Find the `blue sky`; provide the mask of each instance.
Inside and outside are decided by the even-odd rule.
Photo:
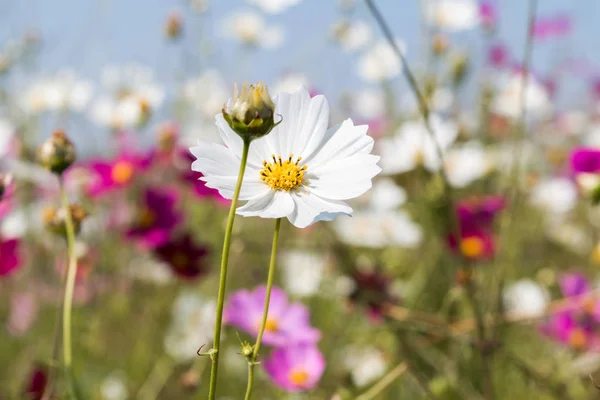
[[[95,78],[106,64],[120,64],[133,61],[152,66],[163,80],[175,79],[182,69],[181,63],[184,58],[189,75],[209,66],[219,67],[228,80],[249,81],[262,80],[271,81],[285,71],[305,72],[320,90],[331,95],[342,89],[366,86],[355,73],[356,55],[344,54],[328,40],[331,23],[341,17],[335,0],[305,0],[281,14],[267,17],[270,22],[283,24],[286,28],[287,38],[284,46],[276,51],[246,52],[235,43],[218,36],[220,20],[232,10],[257,9],[243,0],[212,0],[209,12],[199,18],[193,15],[184,1],[156,0],[6,0],[0,2],[0,44],[29,28],[37,29],[42,33],[43,47],[35,73],[50,73],[62,67],[74,68],[86,77]],[[568,12],[575,20],[575,31],[571,37],[551,42],[537,43],[534,54],[534,67],[542,72],[548,70],[558,57],[568,54],[577,58],[585,57],[600,65],[600,56],[595,38],[600,34],[596,18],[600,9],[598,0],[539,0],[539,15],[550,15],[561,12]],[[377,0],[396,34],[407,42],[409,59],[412,63],[418,62],[420,29],[419,0]],[[508,45],[517,57],[521,57],[525,37],[527,0],[497,0],[500,7],[500,22],[498,37]],[[161,29],[167,12],[177,7],[186,13],[186,36],[182,43],[175,45],[164,42]],[[482,39],[479,31],[454,34],[453,39],[461,46],[470,48],[473,59],[481,59]],[[362,1],[356,0],[355,16],[371,23],[372,19]],[[577,94],[580,82],[569,80],[570,91]],[[211,53],[200,51],[209,44],[215,51]],[[196,58],[184,56],[192,52],[201,55]],[[397,85],[404,85],[399,79]]]

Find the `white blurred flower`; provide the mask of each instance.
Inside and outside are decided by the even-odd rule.
[[[473,0],[434,0],[429,2],[428,1],[427,16],[431,24],[441,29],[453,32],[472,29],[478,26],[480,21],[479,14],[479,6],[477,2]]]
[[[166,284],[172,281],[173,277],[168,265],[149,256],[140,256],[131,260],[128,266],[128,274],[133,277],[142,281],[154,283],[160,285]]]
[[[284,286],[289,293],[295,296],[311,296],[317,293],[322,279],[326,264],[325,259],[318,254],[300,250],[295,250],[284,253],[282,258],[283,272],[283,280]]]
[[[262,15],[253,11],[237,11],[225,17],[222,23],[222,32],[225,37],[237,40],[244,45],[249,46],[267,49],[274,49],[279,47],[283,44],[285,37],[285,33],[283,27],[278,25],[267,25],[267,23]]]
[[[579,135],[586,131],[586,127],[587,128],[590,121],[590,117],[584,112],[580,110],[571,110],[563,113],[559,118],[558,124],[559,124],[563,132],[569,135]]]
[[[531,190],[530,199],[533,205],[541,208],[553,217],[559,216],[569,212],[574,208],[577,202],[578,196],[577,186],[574,182],[567,178],[557,177],[559,178],[546,178],[537,183]]]
[[[223,77],[219,71],[215,69],[209,69],[200,74],[198,77],[188,80],[184,85],[182,90],[184,99],[193,107],[200,112],[204,118],[211,120],[212,124],[215,115],[220,113],[229,96],[229,92],[228,87]]]
[[[407,196],[406,191],[389,179],[378,179],[374,184],[370,192],[370,198],[369,205],[372,210],[377,211],[391,211],[396,209],[406,202]]]
[[[24,92],[20,100],[21,105],[26,112],[33,113],[38,113],[46,111],[73,111],[78,112],[83,110],[87,105],[93,93],[93,85],[88,81],[81,79],[71,70],[62,70],[52,76],[43,78],[33,82]]]
[[[422,236],[422,231],[420,226],[411,220],[409,214],[404,211],[387,212],[365,211],[355,213],[353,217],[343,218],[338,218],[334,224],[334,228],[342,241],[350,245],[378,248],[388,246],[396,246],[410,248],[417,246],[421,242]]]
[[[584,229],[580,226],[574,224],[551,220],[548,225],[546,231],[549,237],[556,242],[564,246],[570,250],[583,256],[589,254],[593,245],[592,240],[589,234],[588,230]]]
[[[182,292],[175,301],[172,308],[172,318],[171,323],[164,340],[165,350],[172,358],[179,362],[185,362],[197,357],[196,352],[200,346],[207,343],[212,340],[216,305],[214,301],[207,301],[192,292]]]
[[[392,138],[386,138],[378,142],[378,149],[381,155],[381,164],[384,174],[395,174],[410,171],[422,164],[428,171],[437,171],[441,166],[441,161],[438,156],[436,145],[426,128],[423,119],[408,121],[401,125]],[[455,140],[458,135],[458,128],[454,122],[444,120],[437,115],[431,115],[430,124],[441,150],[445,151]]]
[[[201,14],[208,10],[209,4],[209,0],[191,0],[190,3],[191,7],[196,13]]]
[[[528,279],[522,279],[506,286],[503,293],[503,298],[505,306],[507,312],[516,314],[525,317],[537,317],[543,315],[550,299],[550,295],[546,289],[532,280]]]
[[[380,378],[386,373],[387,365],[381,351],[373,347],[360,349],[353,349],[347,352],[347,355],[344,361],[345,366],[350,370],[353,383],[359,388],[366,386]]]
[[[379,82],[394,78],[398,76],[402,70],[402,65],[400,60],[394,51],[393,47],[385,41],[379,41],[368,49],[364,54],[362,54],[358,63],[358,73],[360,77],[369,82]],[[396,42],[400,50],[406,54],[406,44],[401,40],[396,38]]]
[[[339,43],[343,51],[348,52],[354,52],[363,48],[368,43],[369,43],[372,37],[372,32],[370,26],[365,22],[361,20],[343,20],[336,23],[333,27],[332,32],[334,40]]]
[[[309,88],[309,83],[308,79],[305,75],[298,73],[287,73],[276,80],[272,88],[274,89],[270,92],[276,95],[282,93],[292,93],[296,91],[299,87]]]
[[[16,129],[14,125],[8,120],[0,117],[0,157],[4,157],[10,152],[12,143]]]
[[[350,99],[350,105],[352,112],[362,119],[369,120],[377,118],[385,114],[386,110],[386,102],[385,97],[381,90],[370,88],[366,88],[352,93]]]
[[[522,108],[521,103],[521,94],[524,84],[524,78],[522,73],[516,72],[507,77],[505,76],[499,80],[500,84],[499,91],[495,97],[492,104],[492,110],[499,115],[514,119],[520,117]],[[546,89],[534,76],[530,75],[527,81],[527,85],[525,91],[525,106],[528,117],[539,118],[548,115],[552,109],[549,95]]]
[[[124,400],[128,398],[128,392],[126,384],[121,374],[115,374],[112,374],[103,380],[101,384],[100,391],[103,400]]]
[[[455,101],[455,97],[451,89],[447,87],[437,87],[431,96],[429,103],[430,112],[444,113],[449,112]],[[419,114],[419,106],[413,93],[407,93],[407,95],[402,98],[402,108],[412,114]]]
[[[470,142],[451,149],[446,153],[444,160],[445,168],[450,184],[455,187],[462,188],[483,177],[489,173],[493,167],[492,161],[486,152],[485,148],[478,143],[474,142]]]
[[[264,12],[272,14],[276,14],[280,13],[284,11],[288,8],[298,4],[302,0],[247,0],[248,2],[257,6],[263,10]]]
[[[183,145],[190,147],[194,146],[198,143],[198,139],[214,142],[217,142],[220,138],[218,129],[213,120],[200,119],[191,121],[183,127],[181,139]]]

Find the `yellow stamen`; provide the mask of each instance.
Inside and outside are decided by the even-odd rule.
[[[569,344],[574,348],[576,349],[580,349],[584,348],[587,344],[588,341],[586,333],[580,328],[574,328],[570,333],[568,339]]]
[[[126,183],[130,181],[134,173],[134,169],[133,165],[129,162],[125,161],[118,161],[113,167],[111,173],[111,177],[114,182],[118,184],[122,184]]]
[[[265,330],[269,332],[276,332],[278,329],[278,324],[277,320],[271,319],[267,319],[265,327]]]
[[[463,239],[460,243],[460,249],[464,256],[471,258],[475,258],[481,256],[484,251],[485,245],[482,239],[478,237],[468,237]]]
[[[302,158],[298,157],[295,162],[291,153],[288,158],[284,161],[281,156],[272,155],[272,162],[263,161],[263,168],[260,172],[260,178],[274,190],[282,190],[289,191],[294,189],[303,185],[304,173],[308,167],[304,166],[300,166],[299,164]]]
[[[306,384],[308,380],[309,376],[307,372],[304,370],[292,370],[289,375],[289,380],[295,385],[301,386]]]

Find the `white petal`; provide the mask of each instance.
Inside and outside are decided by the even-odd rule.
[[[288,216],[294,211],[294,203],[290,194],[285,191],[276,191],[270,190],[266,194],[255,197],[251,199],[243,206],[237,209],[237,214],[244,216],[258,216],[264,218],[279,218]]]
[[[349,157],[356,154],[367,154],[372,151],[374,144],[374,140],[367,135],[368,125],[355,126],[350,118],[341,124],[339,124],[329,129],[322,140],[318,145],[317,150],[313,155],[305,157],[303,164],[308,165],[313,168],[327,161]]]
[[[192,170],[199,172],[206,176],[216,175],[219,176],[237,176],[240,165],[240,159],[235,156],[230,149],[221,145],[207,142],[199,142],[197,146],[190,148],[191,153],[198,159],[192,165]]]
[[[372,184],[371,179],[380,172],[381,168],[375,164],[379,161],[379,156],[364,154],[360,154],[340,160],[335,160],[324,164],[313,171],[308,170],[307,179],[309,190],[313,193],[323,198],[338,200],[345,200],[354,198],[363,194],[371,188]]]
[[[239,196],[239,200],[248,200],[255,197],[264,195],[270,191],[270,187],[260,180],[252,178],[254,175],[250,176],[245,174]],[[232,199],[237,181],[237,176],[223,177],[212,176],[208,178],[206,177],[200,179],[206,183],[206,186],[210,188],[217,189],[223,198]],[[258,173],[255,170],[254,173]]]
[[[288,216],[289,221],[295,226],[299,228],[304,228],[318,221],[332,221],[339,215],[351,215],[353,209],[343,202],[339,201],[322,199],[318,196],[311,193],[304,193],[291,195],[295,204],[295,208],[292,214]]]
[[[238,157],[241,158],[243,149],[243,141],[230,127],[221,113],[220,113],[215,116],[217,126],[221,137],[226,146],[230,149],[230,151]],[[251,144],[248,159],[248,164],[256,168],[261,169],[264,158],[259,157],[255,149],[258,142],[264,140],[264,137]]]

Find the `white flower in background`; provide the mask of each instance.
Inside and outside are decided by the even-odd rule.
[[[288,8],[297,5],[302,0],[247,0],[248,2],[257,6],[267,13],[272,14],[278,14],[284,11]]]
[[[128,274],[134,278],[143,281],[160,285],[164,285],[172,281],[173,277],[171,272],[169,266],[165,263],[149,256],[140,256],[130,260],[128,267]]]
[[[134,64],[121,67],[109,67],[104,70],[102,78],[108,93],[99,97],[92,106],[91,117],[96,123],[116,129],[130,128],[143,123],[150,117],[153,112],[159,108],[165,97],[164,89],[155,81],[152,70],[146,67]]]
[[[577,186],[574,182],[567,178],[557,177],[559,178],[546,178],[537,183],[531,190],[530,197],[531,203],[544,210],[552,217],[560,216],[570,211],[576,206],[578,198],[578,193]]]
[[[191,7],[196,13],[201,14],[207,11],[209,7],[209,0],[190,0],[190,5]]]
[[[324,258],[318,254],[300,250],[294,250],[284,253],[282,258],[283,272],[283,283],[286,291],[292,295],[308,297],[317,293],[325,270],[326,262]]]
[[[427,17],[431,24],[441,29],[453,32],[467,30],[477,27],[480,21],[479,4],[473,0],[434,0],[428,2],[427,9]]]
[[[188,80],[184,85],[182,90],[184,99],[193,107],[200,112],[204,118],[211,119],[220,111],[227,100],[229,95],[227,86],[220,72],[214,69],[209,69],[200,74],[198,77]]]
[[[407,248],[416,247],[421,241],[423,235],[421,227],[412,220],[407,212],[403,211],[388,212],[368,211],[356,212],[353,218],[346,218],[340,219],[335,222],[334,227],[340,239],[347,244],[351,245],[378,248],[389,246],[397,246]]]
[[[522,108],[521,103],[521,94],[524,84],[523,73],[516,72],[507,77],[503,77],[500,81],[499,92],[495,97],[492,104],[492,111],[502,116],[515,119],[520,117]],[[552,106],[548,92],[542,83],[541,83],[531,74],[527,81],[527,85],[525,91],[525,106],[528,116],[534,118],[539,118],[551,114]]]
[[[396,209],[405,203],[407,198],[406,191],[401,187],[397,185],[390,179],[380,179],[375,182],[371,191],[370,192],[370,199],[369,204],[371,209],[375,211],[391,211]]]
[[[102,381],[100,389],[100,392],[103,400],[125,400],[129,397],[127,387],[124,379],[121,373],[114,373],[109,376]]]
[[[431,112],[440,113],[446,113],[450,111],[455,101],[455,97],[452,90],[447,87],[437,87],[434,91],[429,101],[429,107]],[[407,110],[410,114],[420,114],[418,103],[413,93],[409,93],[403,97],[401,101],[403,110]]]
[[[282,122],[267,135],[251,143],[240,199],[248,202],[237,210],[238,215],[277,218],[287,217],[294,226],[303,228],[322,220],[331,221],[339,215],[352,213],[352,208],[342,201],[360,196],[371,188],[371,179],[382,170],[376,165],[380,157],[370,154],[374,144],[373,139],[367,135],[367,125],[355,126],[350,119],[328,129],[329,119],[329,104],[322,94],[311,98],[307,90],[301,87],[295,93],[280,93],[275,99],[275,115],[281,116]],[[242,140],[229,126],[221,113],[215,118],[225,145],[201,142],[190,150],[197,159],[192,165],[192,169],[202,173],[207,186],[218,190],[222,196],[228,199],[232,199],[242,152]]]
[[[589,234],[589,230],[575,224],[558,220],[550,220],[546,230],[547,235],[554,241],[574,252],[583,256],[588,256],[593,246],[592,240]]]
[[[164,340],[165,350],[173,359],[179,362],[185,362],[193,359],[197,357],[197,351],[200,345],[210,342],[212,339],[216,305],[214,301],[207,301],[192,292],[182,292],[175,301],[172,308],[172,318],[171,323]]]
[[[386,138],[379,141],[378,148],[381,153],[381,165],[385,174],[395,174],[410,171],[421,165],[430,171],[437,171],[442,166],[435,143],[428,132],[423,119],[406,121],[401,125],[392,138]],[[445,120],[433,114],[430,118],[430,125],[434,133],[436,140],[442,151],[448,149],[458,136],[458,128],[454,122]]]
[[[383,376],[387,370],[387,365],[381,351],[373,347],[360,349],[353,349],[347,352],[344,362],[346,368],[350,370],[353,383],[359,388],[364,387],[374,382]]]
[[[194,146],[198,143],[198,139],[214,142],[220,139],[219,131],[212,120],[210,121],[203,119],[193,120],[189,122],[183,127],[181,137],[182,144],[190,147]]]
[[[368,120],[378,118],[385,114],[386,110],[386,101],[385,96],[380,89],[367,88],[354,92],[350,96],[350,106],[352,113],[363,119]]]
[[[361,20],[343,20],[338,22],[333,26],[332,33],[334,39],[341,47],[344,52],[355,52],[365,47],[370,41],[372,37],[372,31],[369,25],[365,22]]]
[[[513,313],[525,317],[537,317],[542,315],[548,305],[550,298],[548,291],[542,286],[530,279],[522,279],[506,286],[503,293],[503,297],[505,308],[508,313]]]
[[[444,158],[445,168],[449,182],[453,187],[462,188],[483,177],[489,173],[493,167],[492,159],[488,155],[484,147],[480,144],[476,142],[470,142],[448,150]]]
[[[9,120],[0,117],[0,157],[4,157],[9,153],[11,149],[11,145],[15,134],[16,128]]]
[[[285,37],[285,33],[283,27],[278,25],[267,25],[267,23],[262,15],[253,11],[239,11],[226,16],[222,23],[222,32],[225,37],[237,40],[245,46],[260,47],[266,49],[275,49],[279,47],[283,44]]]
[[[588,127],[586,132],[583,138],[583,145],[591,147],[595,147],[600,148],[600,123],[596,122],[592,122]]]
[[[93,85],[88,81],[80,79],[73,70],[61,70],[53,76],[42,78],[34,82],[25,90],[20,102],[24,110],[30,113],[38,113],[46,111],[73,111],[78,112],[83,110],[87,105],[93,93]]]
[[[587,128],[590,121],[590,117],[584,112],[580,110],[571,110],[563,113],[559,118],[558,123],[562,131],[569,135],[577,136],[585,132]]]
[[[379,82],[395,78],[402,72],[402,65],[400,60],[394,51],[393,47],[387,42],[382,40],[372,46],[363,54],[362,54],[358,63],[358,73],[360,77],[369,82]],[[396,38],[396,42],[400,50],[406,54],[406,44],[401,40]]]
[[[298,73],[287,73],[281,77],[276,80],[274,84],[272,93],[291,93],[295,91],[300,87],[310,87],[308,79],[305,75]]]

